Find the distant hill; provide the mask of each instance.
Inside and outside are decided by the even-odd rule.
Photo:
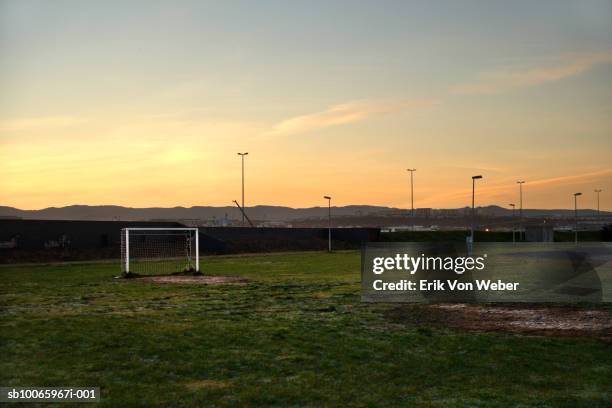
[[[163,208],[156,207],[150,208],[136,208],[108,205],[97,206],[74,205],[63,207],[53,207],[37,210],[23,210],[5,206],[0,206],[0,218],[12,218],[17,217],[26,219],[69,220],[110,220],[139,221],[156,219],[160,220],[197,219],[202,220],[221,219],[226,218],[236,220],[241,218],[241,213],[236,207],[230,206],[221,207],[203,206]],[[327,217],[327,207],[294,208],[279,206],[263,206],[247,207],[247,213],[251,219],[262,221],[288,221],[302,219]],[[340,207],[332,207],[333,216],[350,216],[354,217],[374,215],[378,216],[407,214],[407,210],[392,207],[359,205],[352,205]],[[526,209],[522,211],[525,217],[573,217],[573,210],[561,209],[552,210]],[[478,208],[479,214],[486,216],[508,216],[512,214],[511,210],[496,206],[488,206]],[[595,212],[589,209],[579,210],[580,216],[591,215]],[[602,212],[601,215],[610,216],[612,212]]]
[[[75,205],[64,207],[53,207],[37,210],[22,210],[11,207],[0,206],[0,217],[18,217],[26,219],[67,220],[112,220],[116,219],[125,220],[177,219],[200,219],[205,220],[226,218],[235,220],[241,218],[241,214],[237,207],[233,206],[217,207],[203,206],[163,208],[136,208],[117,206],[96,206]],[[322,217],[327,216],[328,211],[327,207],[295,208],[276,206],[256,206],[247,208],[247,213],[250,218],[260,220],[279,220],[286,221],[298,219]],[[337,216],[354,216],[397,212],[399,209],[385,207],[353,205],[355,206],[333,207],[333,213]]]

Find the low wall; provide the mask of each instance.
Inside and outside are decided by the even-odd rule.
[[[278,228],[214,227],[206,228],[200,228],[200,247],[204,252],[215,253],[267,252],[280,251],[311,250],[323,250],[328,248],[328,228]],[[332,246],[336,249],[359,249],[364,242],[378,241],[380,236],[380,230],[376,228],[332,228]]]
[[[32,220],[0,220],[0,263],[41,262],[104,259],[120,258],[120,232],[122,228],[133,227],[158,227],[162,228],[183,227],[181,223],[164,222],[79,221]],[[205,227],[199,229],[200,237],[200,253],[205,254],[222,254],[310,250],[322,250],[327,248],[328,229],[324,228],[281,228]],[[333,248],[338,249],[347,249],[358,248],[365,242],[378,240],[380,235],[379,229],[371,228],[340,228],[332,230]]]
[[[120,232],[122,228],[135,227],[159,227],[163,228],[182,227],[180,223],[168,222],[155,222],[87,221],[35,220],[0,220],[0,263],[37,262],[84,260],[116,258],[120,258]]]

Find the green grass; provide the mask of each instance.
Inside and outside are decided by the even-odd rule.
[[[119,267],[113,263],[0,267],[0,351],[0,386],[101,386],[103,406],[353,406],[384,407],[417,405],[430,406],[609,406],[612,402],[612,350],[609,343],[591,339],[528,337],[500,334],[476,334],[440,328],[391,323],[382,313],[391,306],[360,303],[359,296],[359,252],[309,253],[261,256],[209,257],[203,260],[203,273],[217,275],[240,275],[252,280],[248,285],[200,286],[153,285],[112,279]]]

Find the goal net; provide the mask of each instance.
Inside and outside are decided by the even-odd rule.
[[[197,228],[124,228],[121,232],[121,270],[123,276],[136,275],[163,275],[184,273],[189,274],[199,274],[199,241]]]

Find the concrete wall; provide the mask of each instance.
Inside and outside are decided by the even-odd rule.
[[[217,253],[262,252],[296,250],[323,250],[328,248],[328,228],[278,228],[206,227],[200,229],[200,247],[204,252]],[[336,249],[349,249],[360,248],[363,242],[376,241],[380,240],[380,230],[376,228],[332,228],[332,247]]]
[[[0,220],[0,242],[6,242],[16,237],[17,247],[21,249],[40,249],[65,246],[77,249],[96,248],[103,248],[120,245],[120,232],[122,228],[133,227],[182,227],[180,223],[168,222],[156,222],[152,223],[144,222],[98,221],[67,221],[45,220]]]
[[[180,223],[166,222],[79,221],[31,220],[0,220],[0,263],[80,260],[114,258],[120,258],[120,232],[123,227],[182,227]],[[222,254],[303,250],[322,250],[327,248],[327,228],[276,228],[208,227],[200,229],[200,253],[205,254]],[[339,249],[359,248],[365,241],[379,241],[380,229],[368,228],[341,228],[332,230],[333,248]]]

